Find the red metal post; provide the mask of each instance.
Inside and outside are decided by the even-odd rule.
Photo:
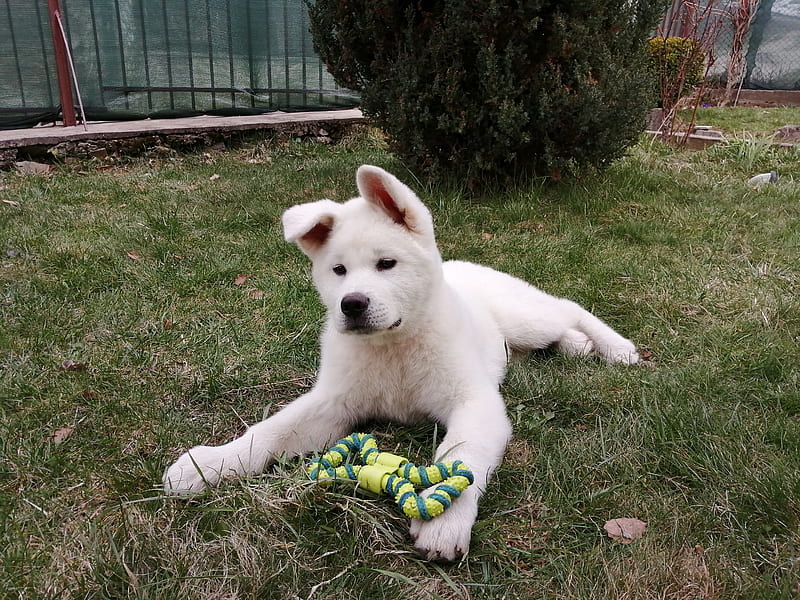
[[[54,47],[54,51],[63,120],[65,126],[76,126],[76,120],[69,67],[66,46],[66,41],[63,36],[56,17],[60,12],[59,0],[48,0],[49,15]]]

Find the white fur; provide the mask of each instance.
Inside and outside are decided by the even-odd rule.
[[[313,389],[268,419],[249,428],[242,437],[219,447],[198,446],[181,456],[164,474],[165,492],[183,495],[197,493],[226,477],[259,474],[278,455],[296,456],[323,450],[370,418],[407,422],[430,418],[446,426],[446,433],[435,460],[460,459],[470,466],[477,481],[442,515],[430,521],[412,520],[411,533],[418,547],[428,558],[453,560],[467,552],[479,498],[501,460],[512,430],[498,389],[505,373],[508,349],[524,351],[553,345],[570,354],[596,353],[610,362],[630,364],[639,360],[634,345],[577,304],[547,294],[514,277],[474,264],[457,261],[442,263],[435,241],[430,213],[410,189],[378,167],[362,166],[356,176],[361,196],[342,204],[326,200],[292,207],[282,216],[286,240],[296,243],[312,259],[314,280],[328,315],[321,339],[321,360],[318,379]],[[363,313],[349,317],[343,313],[342,299],[360,300]]]

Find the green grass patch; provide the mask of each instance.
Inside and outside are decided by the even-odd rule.
[[[740,136],[746,134],[761,136],[769,136],[777,129],[786,125],[800,125],[800,110],[796,107],[773,108],[751,107],[739,107],[732,110],[728,108],[718,107],[704,107],[697,110],[697,123],[703,125],[711,125],[731,136]],[[680,114],[685,117],[689,117],[691,112],[685,111]]]
[[[370,131],[333,146],[256,139],[229,151],[124,161],[111,167],[91,162],[58,166],[52,178],[0,173],[0,242],[0,596],[48,598],[440,598],[789,598],[800,594],[800,371],[797,358],[800,327],[800,247],[800,152],[764,145],[759,135],[787,117],[753,121],[749,109],[725,109],[726,130],[756,132],[695,154],[644,141],[608,171],[554,184],[533,183],[504,197],[466,197],[458,185],[425,186],[414,179]],[[412,185],[432,208],[444,257],[477,261],[521,276],[546,290],[581,302],[645,350],[645,363],[631,369],[543,352],[513,363],[503,390],[516,436],[481,505],[470,554],[458,565],[428,564],[415,557],[404,517],[385,501],[355,495],[345,487],[324,489],[306,480],[301,461],[290,461],[250,480],[230,482],[191,503],[162,497],[157,487],[163,469],[188,446],[224,443],[298,395],[314,381],[321,310],[305,257],[281,239],[279,216],[289,205],[325,197],[343,201],[355,194],[354,172],[361,163],[378,163]],[[428,462],[439,432],[431,425],[370,424],[384,447]],[[619,516],[648,521],[645,537],[623,546],[605,537],[603,523]],[[754,173],[773,169],[783,174],[779,182],[755,192],[745,184]]]

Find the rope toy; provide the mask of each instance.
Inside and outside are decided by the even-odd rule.
[[[429,520],[443,513],[451,504],[473,481],[473,474],[462,461],[438,462],[426,467],[417,466],[401,456],[379,451],[373,434],[354,433],[348,437],[340,440],[322,456],[311,461],[307,471],[310,479],[320,481],[343,479],[357,481],[360,487],[377,494],[385,493],[393,497],[399,508],[409,517]],[[415,492],[415,486],[429,487],[439,483],[430,495],[424,498]],[[351,453],[359,454],[364,465],[342,464]]]

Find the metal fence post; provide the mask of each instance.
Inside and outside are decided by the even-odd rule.
[[[59,0],[48,0],[48,8],[54,51],[63,122],[65,126],[76,126],[76,118],[72,93],[72,88],[66,48],[66,41],[63,36],[57,18],[60,12]]]

